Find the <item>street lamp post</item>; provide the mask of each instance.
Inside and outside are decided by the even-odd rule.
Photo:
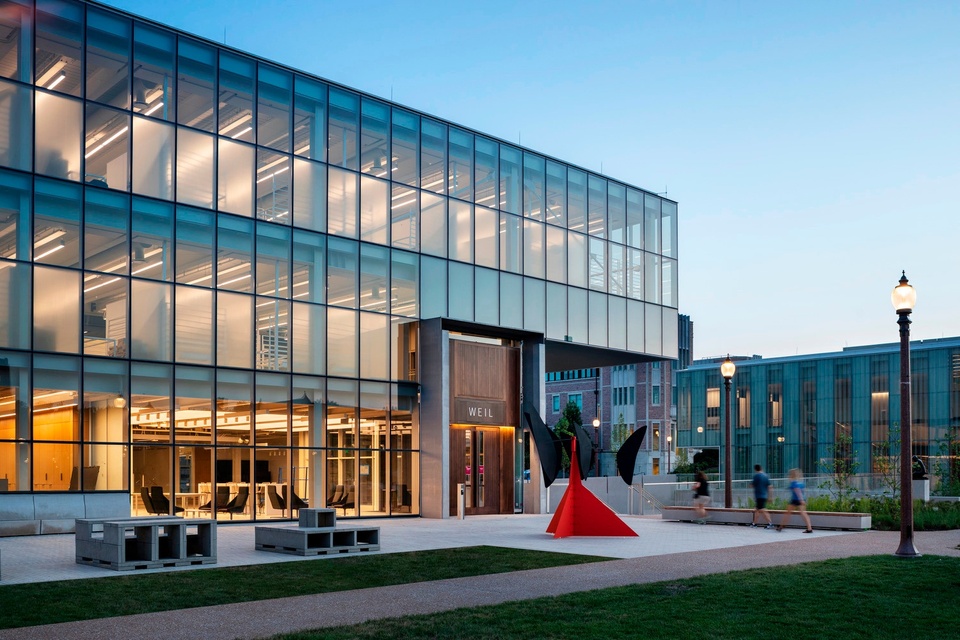
[[[599,406],[598,408],[598,414],[593,420],[593,425],[595,432],[595,439],[597,452],[596,459],[596,477],[600,477],[600,454],[601,450],[600,431],[601,421],[599,415]]]
[[[667,436],[668,451],[668,457],[667,474],[671,473],[672,459],[672,434]]]
[[[912,486],[912,432],[909,328],[911,321],[909,317],[916,302],[916,293],[903,272],[902,276],[891,297],[893,305],[898,315],[898,324],[900,328],[900,350],[901,456],[900,488],[901,508],[901,534],[899,546],[894,555],[904,557],[919,557],[920,555],[914,545],[914,528]]]
[[[732,508],[732,449],[731,418],[730,397],[731,381],[736,369],[735,365],[728,355],[726,359],[721,365],[721,374],[724,378],[725,394],[725,425],[724,434],[725,438],[724,461],[724,499],[726,508]]]

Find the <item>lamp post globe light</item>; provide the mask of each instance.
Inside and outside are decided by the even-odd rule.
[[[720,370],[724,379],[725,393],[725,421],[724,436],[725,440],[724,449],[724,499],[726,508],[732,508],[732,446],[730,396],[731,380],[737,367],[730,358],[728,353],[727,359],[721,365]]]
[[[601,451],[600,432],[601,421],[599,415],[599,406],[598,408],[598,415],[593,419],[592,423],[595,431],[596,453],[596,477],[600,477],[600,455]]]
[[[916,302],[916,291],[909,283],[904,271],[898,284],[892,292],[891,299],[898,316],[898,324],[900,328],[900,349],[901,457],[900,487],[901,507],[901,534],[899,546],[894,555],[902,557],[919,557],[920,555],[914,545],[914,528],[912,486],[912,432],[909,328],[911,321],[909,317]]]

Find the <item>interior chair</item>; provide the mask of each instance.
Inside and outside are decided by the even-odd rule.
[[[157,513],[167,515],[171,513],[170,509],[171,507],[170,502],[166,495],[164,494],[161,486],[150,486],[150,498]],[[184,511],[183,507],[175,506],[173,508],[174,513],[180,513]]]
[[[343,498],[334,505],[329,505],[343,510],[352,509],[355,505],[355,491],[353,486],[351,486],[347,489]]]
[[[292,510],[298,510],[302,508],[309,508],[309,504],[298,496],[295,492],[291,490],[289,500],[287,496],[287,485],[283,484],[282,487],[282,496],[286,505],[287,503]]]
[[[249,487],[240,487],[236,496],[223,508],[218,508],[218,512],[221,512],[230,514],[230,518],[233,519],[233,515],[241,513],[245,510],[249,494]]]
[[[276,492],[276,486],[272,484],[268,484],[266,487],[268,499],[272,508],[279,511],[284,512],[286,511],[285,502],[281,496]]]
[[[142,501],[146,510],[148,514],[159,514],[151,499],[149,491],[147,487],[142,487],[140,491]]]
[[[203,511],[210,511],[214,508],[218,510],[218,511],[227,506],[230,501],[230,490],[228,486],[218,486],[216,492],[216,502],[215,508],[212,503],[213,502],[208,502],[205,504],[200,506],[199,509]]]
[[[339,484],[335,486],[333,491],[330,495],[327,500],[327,507],[334,506],[339,502],[345,497],[344,485]]]

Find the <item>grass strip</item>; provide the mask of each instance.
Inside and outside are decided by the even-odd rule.
[[[210,568],[87,579],[0,586],[0,628],[10,628],[286,597],[552,567],[609,560],[599,557],[484,546],[389,554],[336,557],[222,568]]]
[[[929,638],[957,637],[960,621],[960,558],[936,556],[908,559],[887,556],[872,556],[809,563],[795,566],[747,570],[683,580],[600,590],[434,614],[403,617],[311,632],[276,636],[277,640],[296,640],[464,638],[479,639],[565,639],[703,638],[720,639],[818,638],[827,640]]]

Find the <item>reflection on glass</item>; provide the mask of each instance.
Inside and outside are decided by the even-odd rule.
[[[255,148],[250,146],[219,137],[218,184],[218,207],[220,211],[228,212],[250,217],[253,211]]]
[[[217,308],[216,340],[217,350],[217,363],[222,366],[252,369],[253,307],[254,298],[246,295],[218,291],[216,300]]]
[[[416,251],[419,246],[418,232],[419,224],[419,196],[417,190],[394,185],[392,189],[391,204],[391,240],[392,246]]]
[[[262,149],[259,149],[257,154],[256,207],[258,219],[271,221],[290,225],[291,218],[290,213],[290,157]]]
[[[130,189],[128,165],[130,138],[130,116],[123,112],[88,103],[86,109],[86,138],[84,156],[86,162],[84,179],[86,183],[96,186],[125,190]]]
[[[415,187],[419,185],[419,157],[418,153],[420,121],[417,115],[394,107],[392,114],[392,153],[390,169],[393,181],[406,184]]]
[[[138,21],[134,25],[133,104],[133,111],[144,115],[173,122],[175,115],[174,71],[176,53],[175,48],[176,36],[172,33],[152,27]]]
[[[524,151],[523,158],[523,216],[540,221],[544,220],[545,199],[544,198],[545,162],[544,158]]]
[[[33,125],[32,91],[33,90],[0,80],[0,104],[4,105],[4,109],[0,110],[0,166],[30,171],[33,155],[32,129]],[[4,23],[2,17],[0,17],[0,24]]]
[[[325,159],[326,142],[326,104],[327,92],[326,85],[299,75],[294,80],[295,84],[293,136],[294,140],[293,147],[294,153],[303,157],[321,161]]]
[[[250,220],[228,216],[219,216],[217,220],[218,231],[217,238],[217,287],[236,291],[249,292],[253,291],[252,255],[253,251],[253,233],[254,223]]]
[[[215,343],[211,340],[210,329],[213,324],[213,291],[184,286],[176,286],[175,332],[175,356],[177,361],[200,364],[213,364],[213,354]]]
[[[331,86],[329,93],[328,155],[330,164],[356,171],[358,167],[359,97],[355,94]]]
[[[172,359],[172,287],[166,284],[135,279],[131,282],[131,307],[130,354],[132,358],[147,360],[157,360],[168,361]]]
[[[288,72],[261,64],[258,70],[258,116],[257,120],[258,132],[258,144],[288,153],[290,149],[292,76]]]
[[[289,371],[290,361],[290,302],[282,300],[258,297],[255,302],[256,342],[256,368],[280,371]]]
[[[251,60],[219,50],[219,97],[218,101],[219,113],[218,132],[223,136],[247,142],[254,142],[256,133],[254,129],[253,112],[255,62]]]
[[[214,159],[215,137],[181,128],[177,128],[177,198],[179,202],[212,209],[214,205]]]
[[[389,311],[388,279],[389,257],[389,249],[385,247],[375,246],[364,244],[361,248],[360,289],[360,308],[366,311],[385,313]]]
[[[421,187],[438,193],[445,193],[446,181],[446,154],[447,126],[431,120],[424,119],[421,123]]]
[[[388,150],[390,109],[386,104],[369,99],[363,98],[361,108],[361,150],[360,171],[380,178],[389,179],[390,169],[390,159]]]
[[[143,118],[135,117],[133,123],[133,159],[132,188],[135,193],[168,200],[173,199],[173,156],[174,130],[173,126]]]
[[[47,267],[35,266],[34,272],[33,328],[34,332],[34,346],[35,350],[75,353],[79,352],[79,325],[81,305],[80,294],[80,273],[76,271]]]
[[[37,91],[36,96],[35,166],[37,172],[57,178],[79,181],[82,143],[81,131],[83,120],[82,102],[65,97]]]
[[[391,277],[390,296],[390,309],[393,314],[409,317],[417,317],[418,309],[419,262],[417,254],[394,250],[391,257],[392,262],[390,273]]]
[[[125,278],[110,275],[85,272],[83,284],[83,350],[86,355],[96,355],[110,357],[126,357],[128,341],[126,336],[128,324],[127,309],[129,280]]]
[[[473,135],[452,127],[449,134],[448,189],[450,196],[468,201],[473,201],[473,166],[474,148]]]
[[[217,60],[216,49],[182,37],[179,41],[178,54],[178,123],[209,132],[215,132],[215,84]]]

